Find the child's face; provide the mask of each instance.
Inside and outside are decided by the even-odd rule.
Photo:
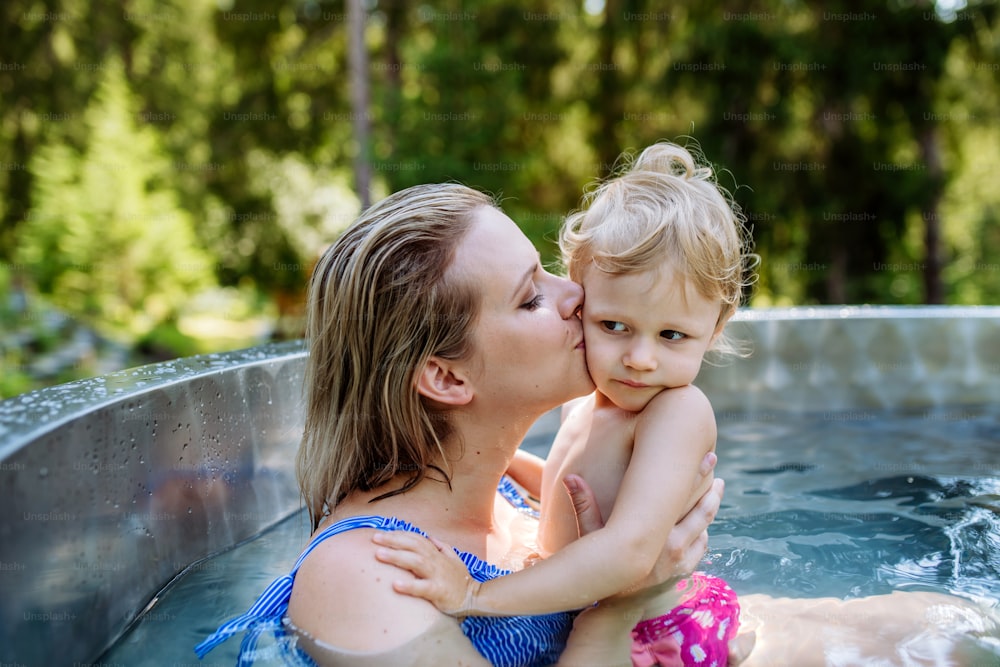
[[[661,390],[690,384],[698,374],[704,354],[721,332],[725,322],[718,324],[722,300],[710,300],[700,295],[688,281],[683,281],[670,269],[615,276],[607,274],[591,266],[583,275],[584,292],[583,325],[589,372],[599,391],[622,409],[638,412]]]

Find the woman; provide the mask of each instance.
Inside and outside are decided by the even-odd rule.
[[[629,663],[629,631],[635,620],[628,599],[612,599],[583,611],[575,632],[572,614],[506,618],[468,617],[461,623],[437,611],[429,602],[395,593],[392,583],[413,576],[376,559],[375,529],[419,531],[458,548],[472,575],[483,580],[523,567],[532,555],[537,524],[509,482],[502,482],[530,425],[547,410],[594,390],[584,362],[581,322],[576,316],[583,297],[580,287],[545,271],[532,244],[488,197],[458,184],[417,186],[395,194],[370,208],[324,255],[313,273],[309,301],[306,429],[298,461],[299,479],[316,534],[291,574],[273,583],[248,613],[224,625],[196,649],[202,655],[232,634],[246,630],[241,665],[258,656],[255,639],[270,630],[323,665],[586,665],[595,645]],[[940,625],[942,596],[898,598],[893,594],[877,618],[865,602],[815,601],[808,607],[751,595],[746,599],[751,623],[781,629],[750,657],[754,664],[823,664],[823,640],[834,618],[837,632],[889,623],[876,640],[884,648],[906,634],[915,617]],[[690,514],[679,523],[647,583],[650,587],[691,571],[706,548],[706,529],[721,502],[722,485],[718,480]],[[808,638],[808,628],[825,630],[797,647],[796,662],[782,637]],[[581,486],[573,497],[578,510],[594,500]],[[581,531],[599,527],[599,518],[582,511]],[[537,491],[538,479],[521,478],[528,491]]]
[[[461,625],[425,601],[396,594],[391,582],[409,575],[375,559],[374,529],[420,530],[462,550],[473,575],[488,578],[523,567],[532,554],[538,522],[504,476],[530,426],[545,412],[594,389],[586,368],[578,313],[583,295],[580,286],[543,270],[534,246],[486,195],[457,184],[414,186],[375,204],[324,253],[313,274],[309,296],[306,428],[298,462],[299,479],[316,535],[291,577],[276,581],[249,613],[227,624],[197,648],[201,656],[233,633],[249,629],[242,653],[247,662],[257,656],[256,638],[271,629],[283,633],[277,620],[284,616],[300,646],[320,665],[544,665],[556,662],[564,649],[576,666],[596,633],[571,634],[574,614],[505,618],[467,618]],[[704,553],[707,528],[719,506],[723,485],[717,481],[676,529],[648,584],[657,584],[690,571]],[[589,626],[620,644],[627,663],[630,622],[613,600],[586,611]],[[596,505],[584,484],[574,496],[584,530],[597,526],[585,509]],[[537,480],[519,480],[537,495]],[[703,472],[710,477],[714,457],[707,457]]]

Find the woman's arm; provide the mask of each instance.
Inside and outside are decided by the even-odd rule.
[[[491,667],[491,663],[481,655],[464,655],[462,646],[470,644],[456,620],[441,613],[440,619],[421,634],[399,646],[371,651],[347,651],[315,640],[305,633],[296,631],[294,627],[289,628],[292,632],[296,632],[297,646],[306,652],[319,667],[423,667],[427,665],[443,665],[459,667]]]
[[[566,647],[559,663],[576,667],[587,665],[630,664],[631,630],[635,621],[635,609],[627,598],[606,600],[581,612],[576,619]],[[673,580],[694,570],[703,557],[707,547],[707,529],[717,514],[724,492],[724,480],[716,479],[694,507],[672,530],[659,560],[644,585],[658,587],[665,581]],[[569,484],[574,507],[579,511],[581,505],[597,505],[596,499],[585,485]],[[601,528],[603,523],[598,509],[592,509],[587,522],[580,521],[580,534]],[[700,474],[704,481],[710,481],[717,460],[713,452],[703,459]],[[746,655],[731,651],[729,665],[738,665],[745,659]]]
[[[320,544],[303,563],[296,576],[289,607],[289,615],[292,623],[310,637],[311,654],[319,665],[439,665],[466,665],[470,667],[488,667],[489,663],[462,633],[457,621],[441,613],[425,600],[400,595],[392,589],[391,582],[409,575],[374,559],[370,530],[358,529],[341,534]],[[322,645],[330,646],[330,650],[323,650]],[[331,600],[342,601],[331,605]]]
[[[587,665],[628,664],[631,647],[631,631],[635,618],[635,607],[630,597],[616,597],[584,610],[576,618],[571,635],[559,663],[576,667]],[[715,519],[724,493],[724,480],[718,479],[712,480],[712,473],[717,462],[716,453],[710,452],[703,459],[699,473],[701,481],[695,485],[702,488],[707,482],[708,488],[695,505],[672,530],[659,560],[641,587],[656,587],[694,571],[707,549],[707,529]],[[581,535],[601,528],[603,523],[595,496],[582,479],[578,478],[567,484],[578,520]],[[745,632],[741,628],[740,634],[729,642],[728,667],[734,667],[745,662],[755,647],[756,633],[752,630]]]
[[[715,446],[715,420],[708,399],[696,388],[688,386],[662,392],[647,405],[636,427],[633,454],[605,528],[584,536],[536,565],[511,575],[479,583],[457,568],[458,559],[453,550],[431,540],[445,558],[436,558],[426,551],[426,541],[393,534],[379,535],[379,543],[402,551],[376,551],[376,557],[409,570],[419,577],[396,582],[396,591],[430,599],[442,610],[454,615],[502,615],[539,614],[580,608],[636,586],[648,576],[657,563],[672,527],[689,510],[691,494],[701,479],[699,469],[706,454]]]
[[[542,499],[543,477],[547,460],[523,450],[518,449],[506,472],[532,497],[536,499]],[[581,404],[592,398],[591,394],[568,401],[560,407],[560,424],[564,423],[571,411]],[[549,451],[548,461],[552,460],[553,451]]]
[[[432,608],[427,602],[387,591],[387,583],[401,577],[398,569],[372,561],[368,530],[355,530],[333,538],[317,547],[297,573],[289,614],[296,630],[301,630],[299,645],[322,667],[417,667],[429,664],[448,666],[486,667],[490,665],[462,633],[456,621]],[[585,623],[578,621],[570,635],[565,652],[557,665],[584,666],[597,648],[628,656],[628,627],[622,628],[624,614],[612,604],[585,611]],[[674,528],[656,570],[671,578],[678,572],[691,570],[704,554],[704,535],[721,503],[722,484],[721,480],[701,499],[697,507]],[[582,534],[593,532],[604,525],[595,498],[585,481],[568,485]],[[714,465],[714,456],[704,459],[701,474],[708,479]],[[329,599],[351,600],[351,604],[329,605]]]
[[[541,496],[541,490],[542,478],[545,460],[524,450],[518,449],[507,470],[507,474],[512,478],[532,497],[538,500]]]

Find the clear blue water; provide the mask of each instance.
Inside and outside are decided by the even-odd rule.
[[[939,591],[976,600],[995,611],[1000,607],[1000,410],[1000,406],[905,413],[864,410],[823,414],[719,414],[718,475],[727,480],[725,503],[712,529],[705,570],[726,579],[739,594],[766,593],[774,596],[847,598],[905,590]],[[287,573],[307,539],[307,519],[301,512],[245,544],[191,568],[168,587],[127,635],[98,661],[114,665],[233,665],[239,642],[234,638],[199,663],[191,648],[223,621],[245,610],[272,579]],[[995,661],[982,663],[1000,665],[1000,652]]]
[[[728,481],[724,506],[709,534],[713,569],[742,593],[764,593],[794,597],[856,597],[900,590],[933,590],[982,599],[995,608],[1000,598],[1000,407],[892,414],[864,411],[798,416],[719,416],[718,474]]]

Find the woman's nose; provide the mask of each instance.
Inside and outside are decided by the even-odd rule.
[[[570,280],[555,276],[553,278],[557,281],[558,307],[560,315],[565,319],[572,317],[582,308],[584,297],[583,288],[578,284]]]

